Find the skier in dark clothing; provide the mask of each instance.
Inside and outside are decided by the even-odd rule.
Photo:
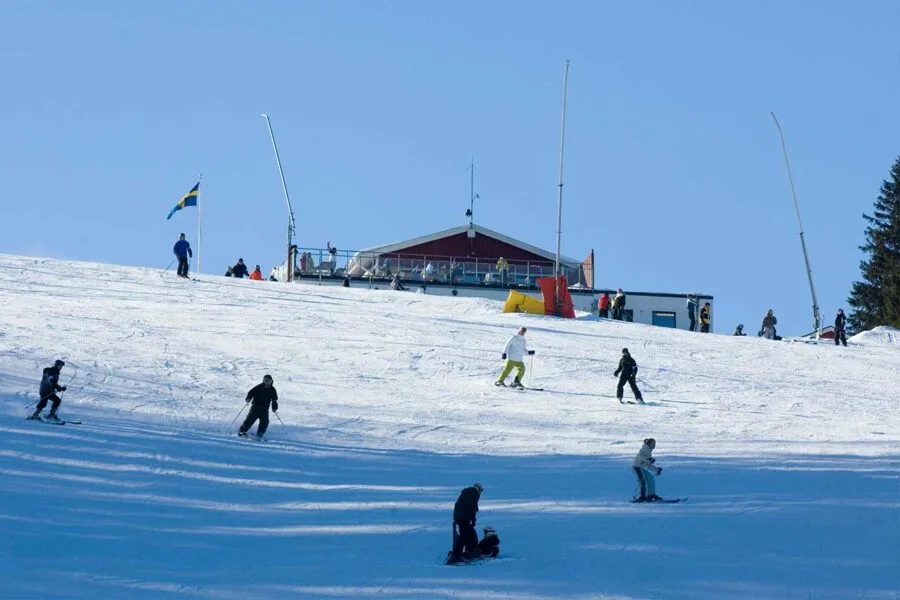
[[[62,400],[55,392],[64,392],[67,388],[58,384],[61,368],[66,364],[61,360],[56,360],[53,366],[45,368],[44,367],[39,389],[40,399],[33,414],[28,419],[33,419],[40,420],[40,414],[50,401],[51,403],[51,411],[46,419],[58,422],[57,411]]]
[[[257,429],[257,437],[262,438],[265,433],[269,423],[269,414],[268,414],[270,403],[274,412],[278,412],[277,392],[273,385],[273,378],[268,374],[264,376],[262,383],[255,386],[247,393],[245,400],[248,403],[252,402],[251,408],[246,418],[240,427],[238,435],[242,437],[246,436],[248,431],[258,419],[259,423]]]
[[[616,393],[619,401],[623,404],[624,386],[626,382],[630,385],[637,402],[643,404],[642,395],[635,381],[638,369],[636,362],[631,356],[627,348],[622,348],[622,359],[621,357],[618,367],[614,373],[615,376],[619,376],[619,380]]]
[[[192,256],[192,251],[189,242],[186,241],[184,233],[181,233],[178,240],[173,247],[173,251],[178,261],[177,275],[184,278],[188,278],[188,258]]]
[[[480,483],[475,483],[471,486],[467,487],[462,490],[455,504],[453,514],[453,547],[447,558],[447,564],[455,564],[462,560],[464,551],[468,556],[477,555],[478,543],[478,537],[475,528],[477,514],[479,510],[478,504],[483,488]]]
[[[843,342],[843,346],[847,346],[846,334],[845,330],[846,324],[846,319],[842,309],[838,309],[836,316],[834,327],[834,337],[835,345],[839,345]]]
[[[242,258],[239,258],[238,263],[231,268],[232,276],[238,278],[243,278],[249,276],[249,272]]]

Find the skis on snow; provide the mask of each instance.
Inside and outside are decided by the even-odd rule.
[[[35,417],[28,416],[25,420],[36,421],[52,425],[60,425],[71,424],[75,425],[82,424],[82,421],[66,420],[60,420],[46,419],[39,416]]]
[[[663,499],[650,501],[644,500],[633,499],[629,501],[630,503],[651,504],[672,504],[687,501],[688,498],[684,497],[685,498]]]

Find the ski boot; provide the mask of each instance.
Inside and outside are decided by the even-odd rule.
[[[522,390],[525,389],[524,386],[518,378],[516,378],[513,382],[511,386],[512,387],[516,389]]]
[[[504,381],[495,381],[494,384],[495,386],[502,387],[507,387]]]
[[[653,502],[662,501],[663,499],[659,496],[655,494],[651,494],[647,496],[647,501],[649,502]]]
[[[243,431],[239,431],[238,433],[238,437],[242,437],[244,438],[248,437],[248,436],[247,432]]]
[[[52,422],[59,422],[60,420],[56,414],[52,412],[44,419],[44,420]]]
[[[41,416],[41,411],[35,410],[30,416],[26,417],[26,420],[36,420],[41,421],[43,420]]]

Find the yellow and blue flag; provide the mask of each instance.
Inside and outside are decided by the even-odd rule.
[[[199,187],[200,183],[199,182],[187,193],[181,199],[170,211],[167,216],[167,220],[171,218],[175,212],[190,206],[197,206],[199,193]]]

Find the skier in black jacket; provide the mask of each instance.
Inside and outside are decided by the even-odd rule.
[[[239,258],[237,263],[231,268],[232,276],[236,278],[240,278],[249,277],[250,274],[242,258]]]
[[[478,504],[483,488],[480,483],[475,483],[471,486],[467,487],[462,490],[455,504],[453,514],[453,547],[447,559],[447,564],[456,564],[462,559],[464,551],[471,556],[477,553],[478,540],[477,533],[475,529],[477,513],[479,509]]]
[[[39,389],[40,399],[33,414],[28,418],[40,420],[40,412],[47,406],[48,402],[52,402],[50,414],[45,418],[54,421],[58,421],[57,412],[62,399],[55,392],[64,392],[67,388],[58,384],[61,368],[66,364],[61,360],[56,360],[53,366],[45,368],[44,367]]]
[[[843,342],[843,346],[847,346],[846,334],[845,330],[846,324],[846,319],[842,309],[838,309],[836,316],[834,327],[834,337],[835,345],[839,345]]]
[[[265,374],[262,383],[255,386],[248,391],[245,401],[253,404],[245,420],[239,430],[239,436],[244,437],[255,422],[259,420],[256,436],[262,438],[265,433],[269,423],[269,409],[270,403],[274,412],[278,412],[277,392],[273,385],[272,375]]]
[[[643,404],[642,395],[635,381],[638,369],[636,362],[631,356],[627,348],[622,348],[622,355],[618,367],[614,373],[615,376],[619,376],[619,380],[616,393],[619,401],[623,404],[624,386],[626,382],[630,385],[637,402]]]

